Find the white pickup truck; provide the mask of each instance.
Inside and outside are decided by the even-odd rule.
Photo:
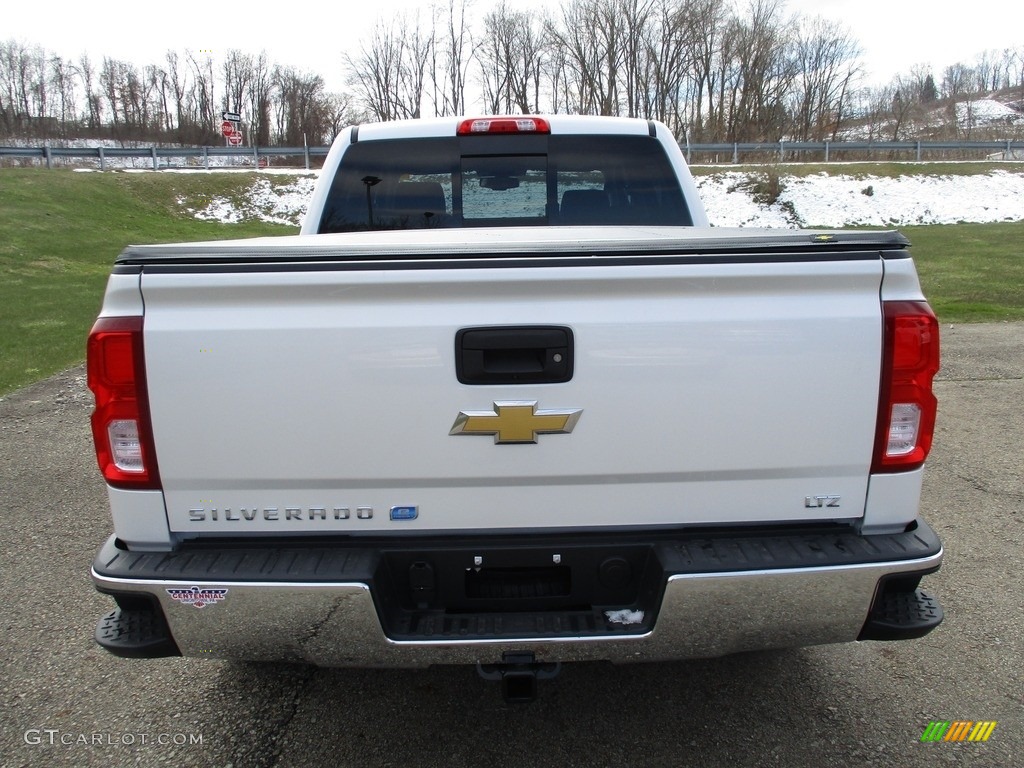
[[[941,607],[918,583],[941,565],[941,542],[918,514],[923,467],[934,429],[939,327],[921,292],[905,238],[895,232],[711,229],[678,146],[665,125],[641,120],[553,116],[412,121],[347,128],[330,151],[299,236],[226,242],[129,247],[118,258],[88,348],[89,384],[97,398],[93,426],[99,464],[108,485],[115,532],[93,561],[93,582],[119,606],[99,623],[96,640],[113,654],[303,661],[326,666],[418,666],[467,662],[504,683],[509,700],[532,698],[536,682],[568,660],[655,661],[812,644],[921,637],[940,623]]]

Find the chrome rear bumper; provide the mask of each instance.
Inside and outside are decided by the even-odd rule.
[[[245,570],[241,565],[255,550],[230,549],[169,555],[128,553],[109,540],[97,558],[92,574],[97,589],[114,596],[126,616],[148,611],[164,618],[170,638],[159,653],[126,653],[121,655],[168,655],[171,648],[184,655],[234,659],[302,661],[322,666],[400,667],[496,662],[507,652],[532,651],[538,662],[597,660],[632,662],[713,657],[742,651],[843,642],[881,637],[872,619],[886,597],[913,601],[919,578],[941,566],[942,548],[934,534],[920,520],[916,532],[889,537],[856,537],[864,546],[851,547],[849,538],[823,533],[826,549],[805,534],[793,534],[802,552],[780,567],[764,567],[777,560],[783,536],[773,535],[767,547],[755,536],[715,539],[711,551],[697,539],[688,539],[683,567],[669,555],[660,555],[660,590],[647,601],[620,606],[632,612],[613,620],[602,607],[594,621],[579,623],[579,610],[449,613],[436,610],[416,624],[416,631],[397,631],[386,615],[394,599],[379,579],[329,580],[331,568],[307,568],[300,558]],[[941,611],[902,633],[898,616],[889,640],[922,635],[940,622]],[[694,552],[710,558],[714,567],[703,568]],[[318,544],[316,562],[322,563],[326,549]],[[825,561],[793,565],[793,559]],[[659,539],[652,551],[672,543]],[[117,654],[117,644],[100,642]],[[274,575],[273,580],[255,578],[261,573]]]

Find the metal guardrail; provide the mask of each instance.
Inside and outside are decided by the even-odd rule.
[[[694,153],[730,154],[732,164],[738,164],[741,153],[777,156],[780,162],[784,162],[788,153],[823,153],[825,162],[829,162],[835,153],[883,153],[891,155],[895,153],[913,153],[915,162],[921,162],[926,152],[974,152],[994,154],[1004,154],[1004,159],[1024,159],[1024,140],[999,140],[995,141],[901,141],[879,142],[874,141],[860,142],[845,141],[839,142],[818,142],[788,141],[749,143],[704,143],[698,144],[680,143],[688,162],[692,162]]]
[[[261,160],[276,157],[300,157],[304,159],[305,168],[310,170],[311,158],[326,156],[330,147],[162,147],[158,146],[140,147],[102,147],[86,148],[56,147],[45,145],[41,147],[0,147],[0,161],[6,158],[37,159],[44,161],[47,168],[52,168],[55,158],[97,160],[101,170],[105,170],[107,159],[121,158],[151,159],[153,170],[159,170],[163,159],[163,167],[170,167],[169,159],[176,158],[194,160],[209,171],[211,158],[228,157],[251,158],[257,166]]]
[[[910,153],[916,162],[921,162],[926,153],[943,152],[988,153],[988,156],[1002,155],[1003,159],[1024,159],[1024,140],[1000,140],[992,141],[803,142],[709,143],[680,143],[689,163],[699,154],[727,155],[733,164],[738,164],[742,155],[756,155],[778,158],[778,162],[785,162],[788,156],[804,153],[823,154],[825,162],[831,161],[837,153],[886,154],[889,160],[894,153]],[[252,158],[255,166],[272,158],[302,157],[306,170],[310,169],[311,158],[327,156],[329,146],[308,147],[119,147],[73,148],[44,145],[37,147],[0,147],[0,161],[8,158],[42,160],[49,169],[57,158],[97,160],[101,170],[106,170],[106,160],[114,158],[150,159],[153,170],[171,166],[169,161],[174,158],[193,161],[210,170],[210,159],[223,157]]]

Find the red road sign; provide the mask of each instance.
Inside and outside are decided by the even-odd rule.
[[[236,130],[235,123],[226,120],[221,123],[221,131],[223,136],[228,137],[233,134]]]
[[[231,146],[237,146],[241,144],[243,140],[243,135],[239,132],[234,132],[227,136],[227,140]]]

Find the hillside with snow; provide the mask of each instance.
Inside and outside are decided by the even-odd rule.
[[[1024,168],[1014,163],[1003,170],[962,175],[962,171],[945,175],[910,174],[894,178],[859,174],[853,175],[820,173],[807,176],[781,175],[778,198],[768,204],[756,190],[762,172],[745,170],[697,171],[696,181],[713,225],[782,228],[815,227],[835,228],[853,226],[901,227],[914,225],[1024,221]],[[200,205],[181,198],[177,201],[184,211],[200,219],[234,222],[254,219],[298,226],[305,213],[316,178],[316,173],[278,173],[254,172],[242,194],[234,199],[217,198]]]
[[[994,99],[983,99],[974,101],[959,102],[954,105],[958,124],[962,129],[974,127],[1007,126],[1017,126],[1024,125],[1024,114],[1014,107]]]

